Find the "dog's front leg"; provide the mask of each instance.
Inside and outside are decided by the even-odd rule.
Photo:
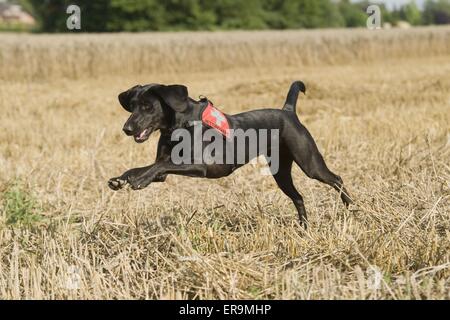
[[[158,180],[161,176],[172,174],[194,177],[206,177],[207,169],[206,164],[182,164],[178,165],[168,162],[158,162],[149,168],[139,176],[132,177],[127,181],[132,189],[137,190],[142,189],[146,187],[151,183]]]
[[[108,185],[111,189],[116,191],[123,188],[125,186],[129,183],[129,181],[134,179],[142,175],[155,165],[156,164],[152,164],[152,165],[144,167],[130,169],[118,177],[112,178],[108,181]]]

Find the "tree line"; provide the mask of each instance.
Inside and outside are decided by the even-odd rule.
[[[67,18],[66,9],[68,5],[75,4],[81,8],[82,32],[98,32],[172,30],[274,29],[321,28],[346,27],[365,27],[368,15],[366,11],[370,1],[351,2],[347,0],[336,1],[324,0],[141,0],[20,0],[21,5],[36,17],[39,23],[38,31],[47,32],[67,32],[66,23]],[[446,24],[450,23],[450,0],[427,0],[422,11],[412,2],[399,7],[392,11],[388,11],[384,5],[380,5],[382,16],[382,22],[388,22],[394,24],[401,20],[406,21],[413,25]]]

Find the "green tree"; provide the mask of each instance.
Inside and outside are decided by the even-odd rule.
[[[192,30],[207,29],[212,29],[216,22],[217,18],[210,1],[200,0],[168,0],[164,2],[165,13],[167,22],[167,27],[171,29],[188,29]]]
[[[69,0],[69,4],[76,4],[80,6],[81,12],[81,23],[82,31],[89,32],[104,32],[109,31],[108,27],[108,23],[110,20],[110,0],[97,0],[93,1],[89,0]],[[67,13],[64,18],[67,19]]]
[[[28,4],[32,5],[35,16],[39,24],[40,30],[46,32],[55,32],[62,31],[66,30],[66,22],[67,18],[66,11],[68,1],[62,0],[47,0],[43,1],[37,0],[29,0]]]
[[[79,0],[75,1],[71,0],[47,0],[43,1],[39,0],[29,0],[28,3],[34,7],[32,11],[36,17],[40,25],[41,31],[48,32],[62,32],[67,31],[66,23],[69,16],[66,12],[68,5],[75,4],[79,6],[81,10],[81,21],[82,31],[89,32],[101,32],[108,31],[107,26],[109,11],[109,0],[98,0],[94,1],[84,0]]]
[[[18,2],[26,12],[31,13],[29,14],[35,15],[34,9],[33,5],[30,0],[19,0]]]
[[[281,13],[281,7],[284,0],[263,0],[262,8],[263,12],[263,18],[268,28],[273,29],[282,29],[286,28],[285,17]]]
[[[276,23],[276,25],[282,28],[308,28],[331,27],[338,27],[345,26],[345,21],[336,4],[328,0],[285,0],[277,2],[272,2],[272,6],[279,12],[279,16],[273,15],[272,18],[271,24]]]
[[[262,29],[267,27],[264,18],[264,12],[262,2],[258,0],[248,0],[244,1],[236,0],[216,0],[214,6],[214,8],[217,15],[217,21],[219,26],[228,29]]]
[[[298,0],[299,6],[299,17],[298,19],[299,23],[299,27],[310,28],[335,27],[344,26],[344,20],[337,7],[335,4],[328,0]]]
[[[339,10],[345,22],[345,27],[361,27],[365,26],[368,16],[363,8],[350,2],[349,0],[343,0],[338,4]]]
[[[165,8],[159,4],[157,0],[143,0],[139,1],[117,0],[111,0],[109,8],[109,18],[107,22],[107,31],[133,31],[156,30],[160,30],[164,28],[166,24],[165,16]]]
[[[345,27],[346,23],[344,18],[341,12],[336,4],[327,0],[325,0],[321,1],[322,18],[321,25],[318,26],[321,27],[326,27],[330,28],[341,27]]]
[[[420,11],[417,6],[414,2],[405,5],[400,8],[399,13],[400,19],[404,20],[408,22],[412,25],[420,25],[422,21],[422,16]]]
[[[158,30],[186,30],[241,29],[255,29],[274,28],[278,29],[295,28],[352,27],[359,27],[365,25],[367,18],[366,10],[370,2],[366,0],[354,3],[349,0],[336,1],[330,0],[221,0],[214,1],[207,0],[53,0],[16,0],[23,4],[26,9],[34,14],[40,23],[40,30],[47,32],[67,32],[66,23],[68,16],[66,12],[67,5],[76,4],[81,8],[81,32],[135,31]],[[435,1],[427,0],[423,20],[417,7],[412,3],[391,12],[381,5],[382,22],[396,23],[399,19],[406,20],[415,25],[425,22],[429,24],[436,23],[449,23],[450,17],[450,0],[441,0]]]
[[[423,19],[425,24],[450,24],[450,0],[443,0],[435,1],[427,0],[424,8]]]

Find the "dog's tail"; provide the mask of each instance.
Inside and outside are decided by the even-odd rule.
[[[283,107],[283,110],[290,111],[295,113],[296,111],[296,105],[298,97],[300,91],[306,94],[306,88],[303,82],[301,81],[296,81],[292,83],[286,99],[285,103]]]

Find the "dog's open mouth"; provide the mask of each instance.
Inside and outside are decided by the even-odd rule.
[[[134,135],[134,138],[136,142],[141,143],[145,141],[149,138],[150,135],[152,130],[150,129],[145,129],[138,134]]]

